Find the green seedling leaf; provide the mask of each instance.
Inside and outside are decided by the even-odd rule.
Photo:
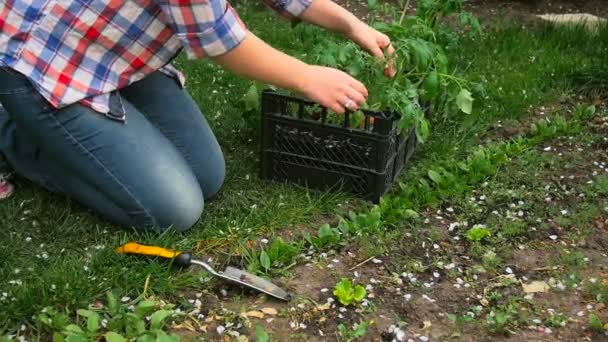
[[[366,294],[365,289],[361,285],[357,285],[354,289],[350,279],[344,277],[341,281],[336,284],[333,294],[337,297],[339,302],[343,305],[347,306],[353,303],[362,301]]]
[[[146,300],[139,302],[138,304],[135,308],[134,312],[137,316],[142,317],[143,317],[149,314],[154,311],[156,305],[154,301]]]
[[[165,332],[161,330],[158,330],[156,334],[156,342],[179,342],[179,340],[180,340],[178,336],[173,334],[170,335]]]
[[[67,336],[65,341],[68,342],[88,342],[88,341],[84,336],[78,335],[71,335]]]
[[[105,334],[105,338],[107,342],[126,342],[126,339],[121,335],[115,332],[110,331]]]
[[[359,302],[363,300],[365,298],[366,292],[365,288],[361,285],[358,285],[355,287],[353,299],[357,302]]]
[[[324,239],[330,238],[334,235],[329,224],[323,224],[319,229],[318,234],[319,238]]]
[[[589,316],[589,323],[592,329],[597,330],[595,331],[601,332],[603,329],[603,325],[601,321],[597,315],[592,313]]]
[[[132,336],[137,336],[142,334],[146,330],[145,321],[143,320],[143,316],[139,316],[133,313],[128,313],[126,317],[126,328],[127,336],[131,337]]]
[[[495,316],[495,322],[499,325],[504,325],[507,321],[508,318],[506,314],[502,312],[497,312]]]
[[[93,333],[98,331],[100,327],[100,322],[99,315],[95,313],[94,314],[94,315],[89,316],[87,320],[87,329],[88,331]]]
[[[373,10],[376,9],[377,5],[377,0],[368,0],[368,6],[369,10]]]
[[[256,342],[269,342],[270,340],[270,338],[268,334],[262,326],[258,325],[257,324],[255,330]]]
[[[350,305],[352,302],[354,293],[350,279],[343,278],[340,282],[337,283],[333,293],[337,298],[341,304],[346,305]]]
[[[98,314],[97,313],[90,310],[80,309],[76,311],[79,316],[87,317],[87,330],[90,332],[94,332],[98,331],[100,327],[99,323],[100,319]]]
[[[472,112],[473,99],[472,95],[469,90],[462,88],[464,89],[461,89],[456,98],[456,103],[460,110],[465,113],[467,114],[471,114]]]
[[[364,123],[365,117],[364,113],[361,111],[356,111],[350,114],[350,126],[355,128],[362,127]]]
[[[93,311],[83,309],[79,309],[78,311],[77,309],[77,314],[84,317],[89,317],[95,314]]]
[[[78,326],[74,324],[70,324],[65,327],[65,330],[66,334],[75,334],[79,335],[84,333],[82,329]]]
[[[258,89],[256,84],[252,83],[247,92],[244,96],[242,100],[245,108],[245,111],[258,111],[260,108],[260,102]]]
[[[479,242],[488,237],[491,235],[491,232],[487,229],[481,226],[477,225],[476,225],[469,229],[466,233],[466,238],[470,241],[475,242]]]
[[[403,217],[406,219],[415,219],[419,218],[419,214],[415,211],[411,209],[405,209],[403,213]]]
[[[53,342],[64,342],[65,340],[63,335],[57,332],[56,331],[53,335]],[[9,339],[3,340],[1,337],[0,340],[2,342],[11,342],[11,340]],[[111,342],[113,341],[109,341],[107,342]]]
[[[106,295],[107,295],[107,297],[108,303],[107,303],[109,311],[112,316],[117,315],[120,309],[120,305],[117,299],[112,292],[108,291]]]
[[[260,263],[265,270],[267,271],[269,270],[271,266],[271,262],[269,257],[267,253],[263,250],[262,250],[260,254]]]
[[[156,337],[148,333],[148,334],[140,336],[137,338],[137,342],[156,342]]]
[[[354,329],[353,332],[353,337],[358,338],[365,336],[367,330],[368,324],[364,322],[365,323],[356,324]]]
[[[432,170],[429,170],[428,173],[429,178],[436,184],[439,185],[443,181],[443,177],[436,171]]]
[[[438,92],[439,88],[439,77],[437,72],[435,71],[431,71],[426,78],[424,82],[424,88],[426,95],[428,98],[432,98],[436,96]]]
[[[173,310],[160,310],[152,314],[152,315],[150,319],[150,330],[153,331],[159,330],[163,327],[164,323],[164,322],[169,316],[173,314]]]

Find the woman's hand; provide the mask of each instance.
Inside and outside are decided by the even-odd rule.
[[[343,34],[374,56],[384,59],[384,51],[389,56],[393,56],[394,51],[388,36],[374,29],[359,19],[353,14],[347,10],[330,0],[314,0],[308,8],[302,15],[302,19],[306,21],[325,28],[329,30]],[[394,76],[395,72],[393,66],[392,59],[389,60],[385,68],[385,75],[390,77]]]
[[[364,104],[367,98],[368,94],[367,90],[363,84],[342,71],[337,70],[332,68],[310,65],[302,77],[298,90],[304,95],[313,101],[328,108],[337,113],[341,114],[348,110],[354,111]]]
[[[346,33],[347,37],[374,56],[382,59],[386,58],[384,53],[386,50],[386,54],[389,58],[389,62],[385,65],[385,75],[392,78],[396,72],[393,67],[393,63],[392,59],[395,51],[391,44],[390,38],[387,35],[380,32],[361,21],[358,21],[352,25],[350,30]]]

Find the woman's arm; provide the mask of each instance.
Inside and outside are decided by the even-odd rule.
[[[344,113],[345,104],[350,100],[356,104],[348,107],[348,109],[354,110],[365,102],[367,95],[367,91],[364,85],[347,74],[335,69],[309,65],[295,58],[289,56],[271,47],[261,40],[251,32],[247,32],[246,38],[236,47],[224,54],[212,57],[214,61],[234,73],[245,77],[254,79],[280,87],[290,89],[300,93],[314,101],[338,113]]]
[[[352,40],[372,55],[380,58],[384,58],[384,50],[390,56],[394,54],[394,49],[388,36],[374,29],[359,19],[352,13],[330,0],[312,0],[311,4],[300,16],[303,20],[335,32],[340,33]],[[393,76],[392,65],[387,65],[387,76]]]

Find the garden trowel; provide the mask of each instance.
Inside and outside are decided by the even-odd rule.
[[[172,260],[173,265],[184,268],[194,264],[202,267],[208,272],[215,276],[230,282],[235,283],[262,292],[279,299],[286,300],[290,300],[290,295],[284,290],[269,281],[257,276],[236,268],[228,266],[223,272],[217,272],[208,264],[202,261],[193,259],[191,252],[181,252],[157,246],[146,245],[135,242],[129,242],[116,248],[116,252],[120,254],[130,254],[159,257]]]

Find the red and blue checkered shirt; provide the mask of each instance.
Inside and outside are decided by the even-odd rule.
[[[232,7],[224,0],[0,0],[0,66],[9,67],[27,76],[40,94],[57,109],[75,103],[80,103],[116,119],[125,120],[125,108],[111,96],[117,90],[143,78],[157,70],[180,78],[183,85],[183,76],[169,63],[183,48],[189,58],[201,58],[220,55],[237,46],[246,36],[247,30]],[[295,21],[313,0],[264,0],[265,3],[282,15]]]

